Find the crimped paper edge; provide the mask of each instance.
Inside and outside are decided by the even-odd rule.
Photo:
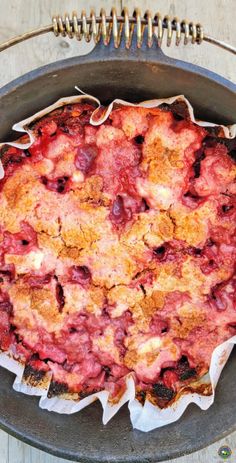
[[[79,401],[69,400],[58,397],[48,398],[47,396],[50,380],[47,387],[34,387],[28,384],[23,381],[24,366],[9,353],[4,352],[0,353],[0,365],[17,375],[13,384],[14,390],[30,395],[40,396],[39,405],[42,409],[64,414],[70,414],[78,412],[95,401],[99,399],[103,409],[102,421],[104,425],[114,416],[123,405],[127,402],[130,413],[131,422],[134,428],[144,432],[150,431],[156,428],[164,426],[176,421],[180,418],[190,403],[194,403],[204,410],[208,409],[214,402],[215,390],[220,375],[228,359],[236,341],[236,336],[233,337],[216,347],[212,354],[207,384],[211,384],[213,394],[205,396],[198,393],[184,393],[171,405],[163,409],[155,406],[147,400],[143,406],[135,397],[135,385],[132,374],[127,375],[126,379],[126,390],[118,402],[114,403],[109,400],[109,392],[105,390],[91,395]],[[236,124],[229,126],[225,126],[195,119],[193,108],[183,94],[168,98],[148,100],[137,104],[130,103],[120,99],[116,99],[110,103],[106,110],[101,117],[97,119],[93,118],[101,106],[100,101],[96,98],[83,92],[77,87],[75,87],[82,95],[61,98],[53,104],[31,116],[13,125],[13,130],[22,133],[27,133],[29,136],[29,143],[8,142],[0,143],[0,148],[5,145],[8,145],[24,149],[28,149],[34,141],[33,132],[29,129],[29,125],[54,110],[67,104],[77,103],[85,100],[96,104],[97,106],[90,119],[90,123],[95,126],[100,125],[105,121],[111,112],[114,106],[127,106],[151,108],[157,107],[164,103],[171,105],[173,103],[178,100],[186,103],[191,120],[198,125],[204,127],[213,127],[217,126],[222,128],[226,138],[234,138],[236,135]],[[0,160],[0,180],[4,175],[4,171]]]

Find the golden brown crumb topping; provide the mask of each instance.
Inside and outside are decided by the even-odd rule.
[[[95,391],[107,389],[113,398],[119,397],[124,388],[126,374],[132,374],[136,384],[138,398],[142,403],[146,397],[163,408],[187,387],[195,387],[197,380],[208,370],[213,349],[234,334],[236,329],[235,268],[236,247],[235,236],[236,201],[234,143],[229,144],[222,134],[217,136],[187,119],[176,115],[174,108],[165,106],[158,108],[121,107],[114,109],[104,123],[96,127],[89,123],[94,108],[88,104],[65,105],[30,126],[35,140],[28,150],[4,146],[2,153],[5,176],[0,183],[0,345],[2,350],[10,350],[26,364],[25,379],[48,381],[48,373],[53,374],[48,396],[72,393],[81,398]]]

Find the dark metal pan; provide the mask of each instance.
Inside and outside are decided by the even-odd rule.
[[[131,428],[127,406],[124,406],[108,425],[101,425],[101,410],[99,404],[95,404],[74,415],[67,416],[41,410],[38,406],[38,398],[17,393],[12,390],[13,375],[6,370],[0,369],[1,376],[0,387],[0,425],[4,430],[26,442],[58,456],[82,462],[127,462],[140,463],[155,462],[180,456],[197,450],[221,438],[236,429],[236,391],[235,384],[236,352],[234,352],[225,368],[217,388],[216,399],[213,406],[205,412],[194,406],[190,406],[179,421],[170,425],[148,433],[142,433]],[[197,116],[215,122],[233,123],[236,119],[236,85],[213,73],[199,67],[168,58],[161,51],[155,42],[151,49],[143,45],[141,49],[136,49],[135,44],[127,51],[123,43],[116,51],[111,43],[107,48],[100,44],[87,56],[57,62],[31,72],[3,87],[0,91],[0,140],[7,140],[11,134],[11,127],[13,123],[32,114],[63,96],[75,94],[74,85],[99,98],[105,103],[117,97],[135,102],[146,99],[184,94],[194,106]]]

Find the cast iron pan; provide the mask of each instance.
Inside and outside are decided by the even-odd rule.
[[[41,410],[38,406],[38,398],[25,395],[12,391],[13,374],[0,368],[0,426],[9,433],[30,444],[58,456],[81,462],[124,462],[143,463],[160,461],[193,452],[225,436],[236,429],[236,391],[235,384],[236,352],[234,351],[222,375],[217,388],[215,403],[210,409],[204,412],[194,405],[190,406],[179,421],[148,433],[142,433],[131,428],[127,406],[123,407],[118,414],[105,427],[101,423],[101,406],[97,403],[76,414],[67,416]],[[155,43],[151,50],[144,45],[139,51],[134,46],[129,50],[125,50],[124,44],[116,51],[111,43],[108,48],[100,44],[87,56],[65,60],[40,68],[15,80],[0,90],[0,140],[6,140],[10,138],[12,124],[32,114],[63,96],[76,94],[75,85],[99,98],[104,104],[117,97],[136,102],[146,99],[184,94],[190,101],[196,110],[196,114],[204,119],[219,123],[233,123],[236,119],[236,85],[205,69],[165,57]]]

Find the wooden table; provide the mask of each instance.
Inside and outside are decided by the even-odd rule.
[[[112,4],[120,10],[124,4],[131,9],[138,4],[142,6],[142,11],[148,8],[173,16],[177,15],[181,19],[186,18],[202,23],[207,33],[230,43],[236,46],[236,32],[235,25],[236,17],[235,0],[159,0],[155,2],[151,0],[136,1],[128,0],[124,3],[120,0],[86,1],[64,0],[0,0],[0,42],[15,35],[49,23],[52,14],[58,13],[71,12],[75,9],[87,8],[87,12],[92,6],[98,13],[103,5],[109,14]],[[27,43],[19,45],[1,54],[0,59],[0,86],[32,69],[56,60],[86,53],[90,50],[93,46],[63,38],[56,39],[53,35],[47,35],[34,39]],[[167,50],[163,47],[164,51],[171,56],[195,63],[210,69],[235,82],[236,78],[236,58],[232,55],[208,44],[202,44],[201,47],[189,45],[186,49],[182,44],[178,49],[173,46]],[[0,463],[62,463],[68,461],[59,459],[22,443],[0,430]],[[217,451],[221,445],[226,444],[230,446],[233,452],[230,462],[236,461],[236,432],[203,450],[188,456],[173,460],[173,463],[208,463],[219,462]]]

